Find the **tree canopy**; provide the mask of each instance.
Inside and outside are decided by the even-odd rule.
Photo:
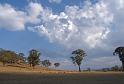
[[[51,66],[52,63],[48,60],[43,60],[45,61],[41,61],[41,63],[44,67],[48,67]]]
[[[76,49],[78,50],[72,51],[72,54],[75,55],[69,58],[71,58],[73,63],[78,65],[79,67],[79,71],[81,71],[80,66],[84,56],[86,56],[86,55],[85,51],[81,49]]]
[[[32,65],[33,69],[37,64],[38,66],[40,62],[40,58],[39,58],[41,54],[40,52],[34,49],[33,49],[29,51],[28,61],[31,67]]]
[[[54,64],[55,67],[59,67],[60,65],[60,63],[54,63]]]
[[[122,63],[123,70],[121,71],[124,71],[124,47],[118,47],[114,50],[113,55],[118,55],[120,60]]]

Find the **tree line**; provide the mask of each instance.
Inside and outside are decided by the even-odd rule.
[[[13,64],[15,63],[20,64],[29,64],[31,68],[32,66],[33,68],[37,65],[41,65],[40,64],[45,67],[48,67],[52,65],[53,64],[49,61],[51,60],[44,60],[42,61],[40,60],[41,52],[37,51],[39,50],[34,49],[30,50],[29,53],[28,57],[26,58],[24,54],[22,53],[15,53],[14,51],[6,50],[1,48],[0,51],[0,60],[3,64],[3,66],[6,66],[4,65],[8,63]],[[84,50],[82,49],[79,49],[72,51],[72,55],[74,55],[70,57],[73,63],[73,64],[78,65],[78,69],[80,73],[81,71],[81,66],[82,60],[83,60],[85,56],[87,56]],[[114,50],[113,55],[118,55],[120,60],[122,63],[122,71],[124,71],[124,47],[118,47]],[[60,65],[59,61],[58,63],[54,63],[55,68],[56,67],[59,67]]]
[[[51,64],[50,60],[44,60],[42,61],[40,60],[41,52],[37,51],[39,50],[34,49],[30,50],[29,53],[28,57],[25,56],[24,53],[17,53],[13,51],[9,50],[6,50],[1,48],[0,51],[0,63],[1,61],[4,67],[6,64],[19,64],[20,65],[25,64],[29,64],[29,66],[34,68],[36,65],[40,65],[44,67],[48,67],[52,65],[52,62]],[[53,64],[55,67],[55,68],[60,66],[60,63],[58,62]]]

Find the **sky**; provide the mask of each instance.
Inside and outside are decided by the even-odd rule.
[[[77,70],[77,66],[74,66],[70,58],[72,56],[71,52],[79,48],[83,49],[87,54],[87,56],[83,59],[81,67],[82,69],[86,69],[90,67],[92,69],[96,69],[110,67],[117,65],[121,66],[121,62],[119,60],[118,56],[113,56],[113,52],[116,47],[122,46],[124,45],[124,41],[123,37],[124,33],[124,0],[0,0],[0,46],[1,48],[16,51],[17,53],[22,52],[26,55],[27,57],[30,49],[35,49],[39,50],[42,54],[40,58],[42,60],[46,59],[50,59],[52,63],[58,62],[62,63],[58,69],[75,70]]]

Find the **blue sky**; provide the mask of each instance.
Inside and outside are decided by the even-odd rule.
[[[53,62],[60,62],[61,64],[62,65],[58,68],[61,69],[67,69],[71,70],[72,69],[76,70],[78,66],[73,66],[73,65],[69,57],[71,56],[71,52],[76,49],[81,48],[85,50],[87,54],[87,57],[85,57],[82,63],[82,67],[81,68],[85,69],[89,67],[93,68],[94,69],[99,68],[110,67],[116,65],[121,65],[120,61],[119,61],[118,57],[114,56],[112,56],[112,53],[116,47],[124,45],[124,41],[122,35],[123,37],[124,31],[123,27],[124,17],[123,13],[124,9],[124,1],[122,0],[87,0],[0,0],[0,47],[5,49],[9,49],[17,52],[21,52],[25,53],[26,57],[28,55],[28,51],[33,48],[38,50],[42,52],[41,60],[45,59],[49,59]]]

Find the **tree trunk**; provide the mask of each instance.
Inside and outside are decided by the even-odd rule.
[[[122,61],[122,70],[124,73],[124,61]]]
[[[81,69],[79,64],[79,72],[81,72]]]
[[[3,66],[5,67],[5,62],[3,62]]]
[[[32,65],[33,69],[35,69],[35,65],[33,63]]]
[[[33,69],[35,69],[35,66],[33,66]]]
[[[29,64],[30,66],[31,68],[31,63]]]

